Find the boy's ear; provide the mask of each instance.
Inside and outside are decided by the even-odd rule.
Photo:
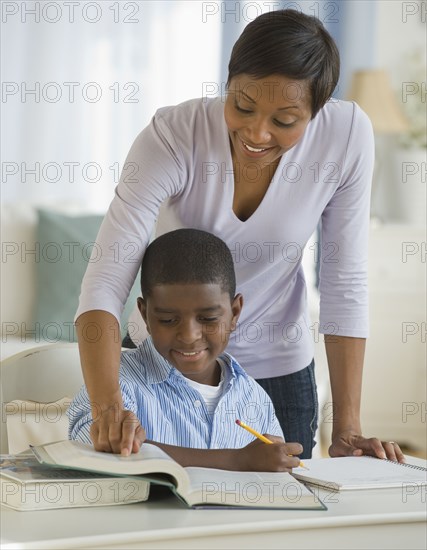
[[[146,301],[143,297],[138,297],[137,300],[137,305],[141,315],[147,327],[147,330],[150,334],[150,329],[147,320],[147,306]]]
[[[234,298],[231,305],[232,312],[233,316],[231,322],[231,329],[233,332],[236,328],[238,320],[240,316],[243,305],[243,298],[242,294],[238,293]]]

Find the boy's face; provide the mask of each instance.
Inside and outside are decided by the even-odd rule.
[[[228,342],[230,332],[235,329],[242,307],[242,295],[237,295],[231,303],[229,294],[223,291],[219,284],[195,284],[166,284],[154,286],[151,295],[145,300],[139,297],[138,306],[157,351],[186,377],[202,384],[217,385],[219,381],[219,368],[216,362],[217,357],[223,352]]]

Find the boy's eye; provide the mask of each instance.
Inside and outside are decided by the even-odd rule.
[[[159,319],[159,322],[162,324],[170,324],[174,322],[174,319]]]
[[[214,322],[218,321],[218,318],[216,317],[204,317],[200,319],[202,323],[203,322]]]

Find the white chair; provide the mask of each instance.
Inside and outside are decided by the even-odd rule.
[[[84,383],[80,365],[79,351],[76,343],[58,343],[30,349],[16,354],[2,361],[0,365],[0,387],[1,419],[0,450],[2,454],[15,454],[28,448],[29,444],[34,445],[67,438],[68,419],[65,413],[73,397]]]

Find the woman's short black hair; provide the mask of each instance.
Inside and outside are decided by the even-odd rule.
[[[153,286],[167,284],[219,284],[224,292],[228,292],[231,300],[235,297],[236,281],[233,260],[230,250],[222,240],[210,233],[195,229],[178,229],[164,234],[153,241],[146,249],[141,266],[141,290],[144,298],[150,296]]]
[[[246,26],[233,48],[228,67],[229,71],[227,83],[227,89],[232,79],[241,74],[247,74],[257,79],[277,74],[297,80],[308,80],[311,99],[312,119],[331,96],[338,82],[340,67],[339,52],[333,39],[318,18],[290,9],[269,12],[259,16]]]

